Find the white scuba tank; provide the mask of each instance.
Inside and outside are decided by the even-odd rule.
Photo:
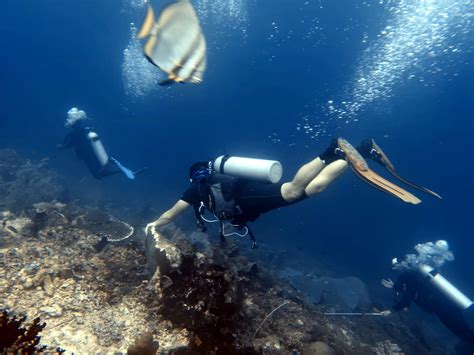
[[[265,181],[273,183],[277,183],[282,177],[282,166],[278,161],[229,156],[231,157],[224,156],[220,156],[213,161],[213,168],[216,172],[237,177],[255,180]]]
[[[463,311],[469,308],[473,304],[472,301],[433,268],[427,265],[421,264],[419,267],[419,271],[428,278],[430,283],[432,284],[438,289],[447,297],[453,302]]]
[[[109,158],[101,141],[97,133],[92,131],[90,131],[87,135],[87,137],[90,143],[92,150],[93,150],[96,157],[101,166],[105,166],[108,162]]]

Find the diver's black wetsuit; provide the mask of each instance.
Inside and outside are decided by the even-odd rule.
[[[272,210],[291,205],[308,197],[304,193],[301,198],[291,202],[284,200],[281,194],[281,187],[283,183],[274,184],[263,182],[238,179],[234,186],[233,197],[236,203],[242,209],[242,214],[237,218],[237,222],[244,224],[247,222],[253,222],[262,214]],[[182,200],[194,206],[199,206],[201,199],[197,186],[195,185],[186,190],[181,197]]]
[[[100,179],[104,177],[120,173],[122,171],[113,163],[109,162],[104,166],[102,166],[95,155],[93,150],[87,137],[88,133],[92,130],[90,127],[83,127],[80,123],[76,123],[72,128],[71,132],[65,136],[63,143],[58,146],[61,149],[65,149],[73,147],[76,155],[79,160],[83,160],[91,173],[95,178]]]
[[[474,329],[470,328],[464,317],[463,312],[425,277],[419,271],[407,271],[402,273],[394,285],[393,289],[397,292],[398,300],[394,306],[392,307],[394,311],[399,311],[410,306],[411,302],[415,302],[421,309],[427,312],[435,314],[446,327],[453,333],[461,339],[467,342],[474,344]]]

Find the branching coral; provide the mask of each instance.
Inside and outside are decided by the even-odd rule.
[[[29,354],[46,350],[46,346],[38,346],[41,338],[39,334],[45,327],[47,323],[41,323],[40,318],[35,318],[30,325],[24,326],[24,322],[26,321],[26,317],[17,318],[16,316],[12,316],[5,310],[0,311],[0,353]],[[56,349],[55,353],[60,354],[64,352],[62,349]]]
[[[35,351],[41,351],[45,349],[45,347],[37,347],[40,340],[39,334],[46,324],[44,323],[40,323],[40,318],[35,318],[32,324],[26,327],[23,326],[23,325],[27,317],[18,318],[15,316],[9,316],[8,312],[4,310],[0,314],[0,352],[5,353],[16,353],[20,352],[25,353],[32,353]]]

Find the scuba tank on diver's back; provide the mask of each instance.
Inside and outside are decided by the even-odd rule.
[[[462,313],[463,318],[470,328],[474,330],[474,304],[471,299],[464,294],[450,282],[445,278],[436,270],[430,266],[421,263],[418,267],[419,272],[428,279],[430,283],[446,296]],[[474,343],[474,339],[472,339],[473,344]]]
[[[420,264],[418,268],[419,272],[429,280],[429,282],[441,292],[462,311],[466,310],[473,307],[473,302],[458,289],[445,278],[437,271],[433,268],[425,264]]]
[[[102,167],[106,165],[109,161],[109,157],[97,133],[93,131],[91,131],[87,133],[87,138],[93,151],[96,158]]]
[[[224,156],[226,155],[217,157],[212,163],[213,172],[251,180],[264,181],[272,183],[276,183],[279,182],[282,176],[282,166],[278,161],[231,156]]]

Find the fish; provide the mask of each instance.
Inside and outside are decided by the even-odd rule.
[[[201,28],[199,19],[191,3],[187,0],[178,0],[164,7],[156,20],[154,8],[147,2],[147,12],[137,36],[138,39],[145,39],[143,50],[144,54],[148,61],[159,68],[167,74],[167,79],[161,81],[159,85],[169,85],[175,83],[201,83],[207,66],[207,46],[205,37]]]
[[[18,234],[18,231],[15,227],[11,226],[6,226],[6,230],[7,229],[15,234]]]

